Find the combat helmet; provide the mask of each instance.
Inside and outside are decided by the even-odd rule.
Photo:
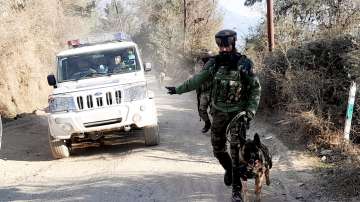
[[[233,48],[235,48],[235,43],[237,39],[237,33],[235,31],[226,29],[224,30],[222,30],[215,34],[215,40],[218,46],[221,47],[226,47],[232,45]]]

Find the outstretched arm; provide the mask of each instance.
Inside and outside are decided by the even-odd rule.
[[[210,75],[209,71],[208,70],[204,70],[199,73],[195,75],[191,78],[189,79],[179,86],[175,88],[176,94],[180,94],[192,91],[193,90],[200,88],[201,84],[208,79],[209,79]]]
[[[172,94],[180,94],[192,91],[193,90],[200,88],[201,84],[212,77],[212,72],[214,69],[214,60],[209,60],[205,65],[203,70],[199,73],[195,75],[191,78],[185,81],[184,83],[177,87],[165,87],[167,88],[169,92],[167,93]]]

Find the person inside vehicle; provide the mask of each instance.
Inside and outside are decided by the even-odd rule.
[[[176,87],[171,86],[167,88],[169,94],[182,94],[200,88],[203,83],[207,82],[211,82],[211,113],[213,120],[211,127],[211,141],[214,155],[225,170],[224,179],[224,183],[228,186],[232,185],[232,201],[242,201],[241,191],[242,187],[240,179],[240,166],[238,161],[231,159],[239,159],[239,148],[235,148],[238,144],[230,142],[231,147],[230,156],[226,144],[227,140],[226,135],[226,129],[230,121],[238,114],[245,112],[245,116],[248,121],[253,119],[257,110],[259,104],[261,88],[259,81],[253,70],[253,62],[244,55],[237,52],[235,45],[237,38],[236,32],[231,30],[221,30],[214,37],[219,49],[219,54],[210,59],[205,65],[202,71],[180,85]]]
[[[133,50],[131,49],[128,50],[128,55],[129,65],[133,66],[134,68],[136,64],[135,62],[135,59],[136,57]]]
[[[106,61],[104,57],[101,57],[96,60],[97,70],[96,68],[97,73],[104,74],[108,73],[108,67],[106,63]]]
[[[91,68],[89,64],[86,60],[82,59],[78,59],[76,63],[77,64],[75,68],[74,67],[74,71],[70,78],[73,79],[77,79],[85,75],[86,74],[92,73],[96,73],[97,71],[95,69]]]
[[[126,66],[120,55],[114,57],[114,61],[113,72],[116,73],[124,71],[126,68]]]

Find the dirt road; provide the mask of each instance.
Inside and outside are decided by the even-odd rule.
[[[154,147],[146,147],[141,140],[137,141],[132,140],[120,145],[108,145],[100,147],[91,147],[75,150],[70,159],[53,160],[50,154],[47,137],[47,122],[45,116],[30,115],[4,125],[4,130],[0,163],[0,201],[230,201],[231,189],[223,184],[223,170],[213,156],[209,134],[203,135],[200,131],[203,123],[199,121],[196,109],[195,97],[192,93],[170,96],[165,94],[165,90],[159,89],[153,77],[148,76],[150,80],[149,84],[156,93],[156,101],[158,109],[160,123],[161,145]],[[318,164],[318,160],[308,156],[298,151],[290,151],[277,137],[276,126],[266,123],[259,117],[253,124],[250,133],[259,132],[265,144],[269,146],[273,154],[274,166],[271,172],[272,185],[263,190],[263,201],[327,201],[326,196],[316,195],[312,190],[313,170]],[[250,180],[249,187],[253,196],[253,181]]]

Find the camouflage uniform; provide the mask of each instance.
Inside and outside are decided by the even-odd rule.
[[[226,148],[226,128],[233,117],[242,111],[247,111],[255,115],[259,103],[261,87],[258,79],[254,74],[252,69],[253,65],[252,61],[245,56],[236,52],[229,62],[224,63],[218,55],[210,59],[205,65],[204,69],[199,73],[176,88],[176,94],[180,94],[191,91],[198,88],[206,81],[211,81],[212,85],[211,94],[211,114],[213,118],[213,123],[211,129],[211,141],[213,148],[214,155],[226,171],[232,170],[232,174],[237,173],[232,166],[232,162],[229,154]],[[233,185],[240,183],[240,178],[233,175]],[[233,158],[238,155],[232,154]]]
[[[199,115],[204,122],[206,122],[210,121],[208,114],[208,111],[207,111],[210,105],[210,98],[211,82],[207,81],[202,84],[200,88],[200,89],[197,90],[198,102],[198,109]]]
[[[198,110],[200,118],[205,122],[205,125],[202,131],[205,132],[205,128],[206,130],[206,131],[210,128],[211,124],[208,114],[208,109],[210,105],[210,93],[212,85],[211,79],[202,83],[200,88],[196,90],[197,96],[198,106]],[[204,68],[206,63],[211,57],[212,52],[207,51],[206,52],[201,59],[198,64],[200,65],[202,69]]]
[[[205,92],[207,93],[201,93],[200,98],[200,102],[198,112],[199,110],[199,115],[204,122],[206,122],[210,121],[208,114],[208,111],[207,111],[209,107],[210,103],[210,96],[209,92]]]

